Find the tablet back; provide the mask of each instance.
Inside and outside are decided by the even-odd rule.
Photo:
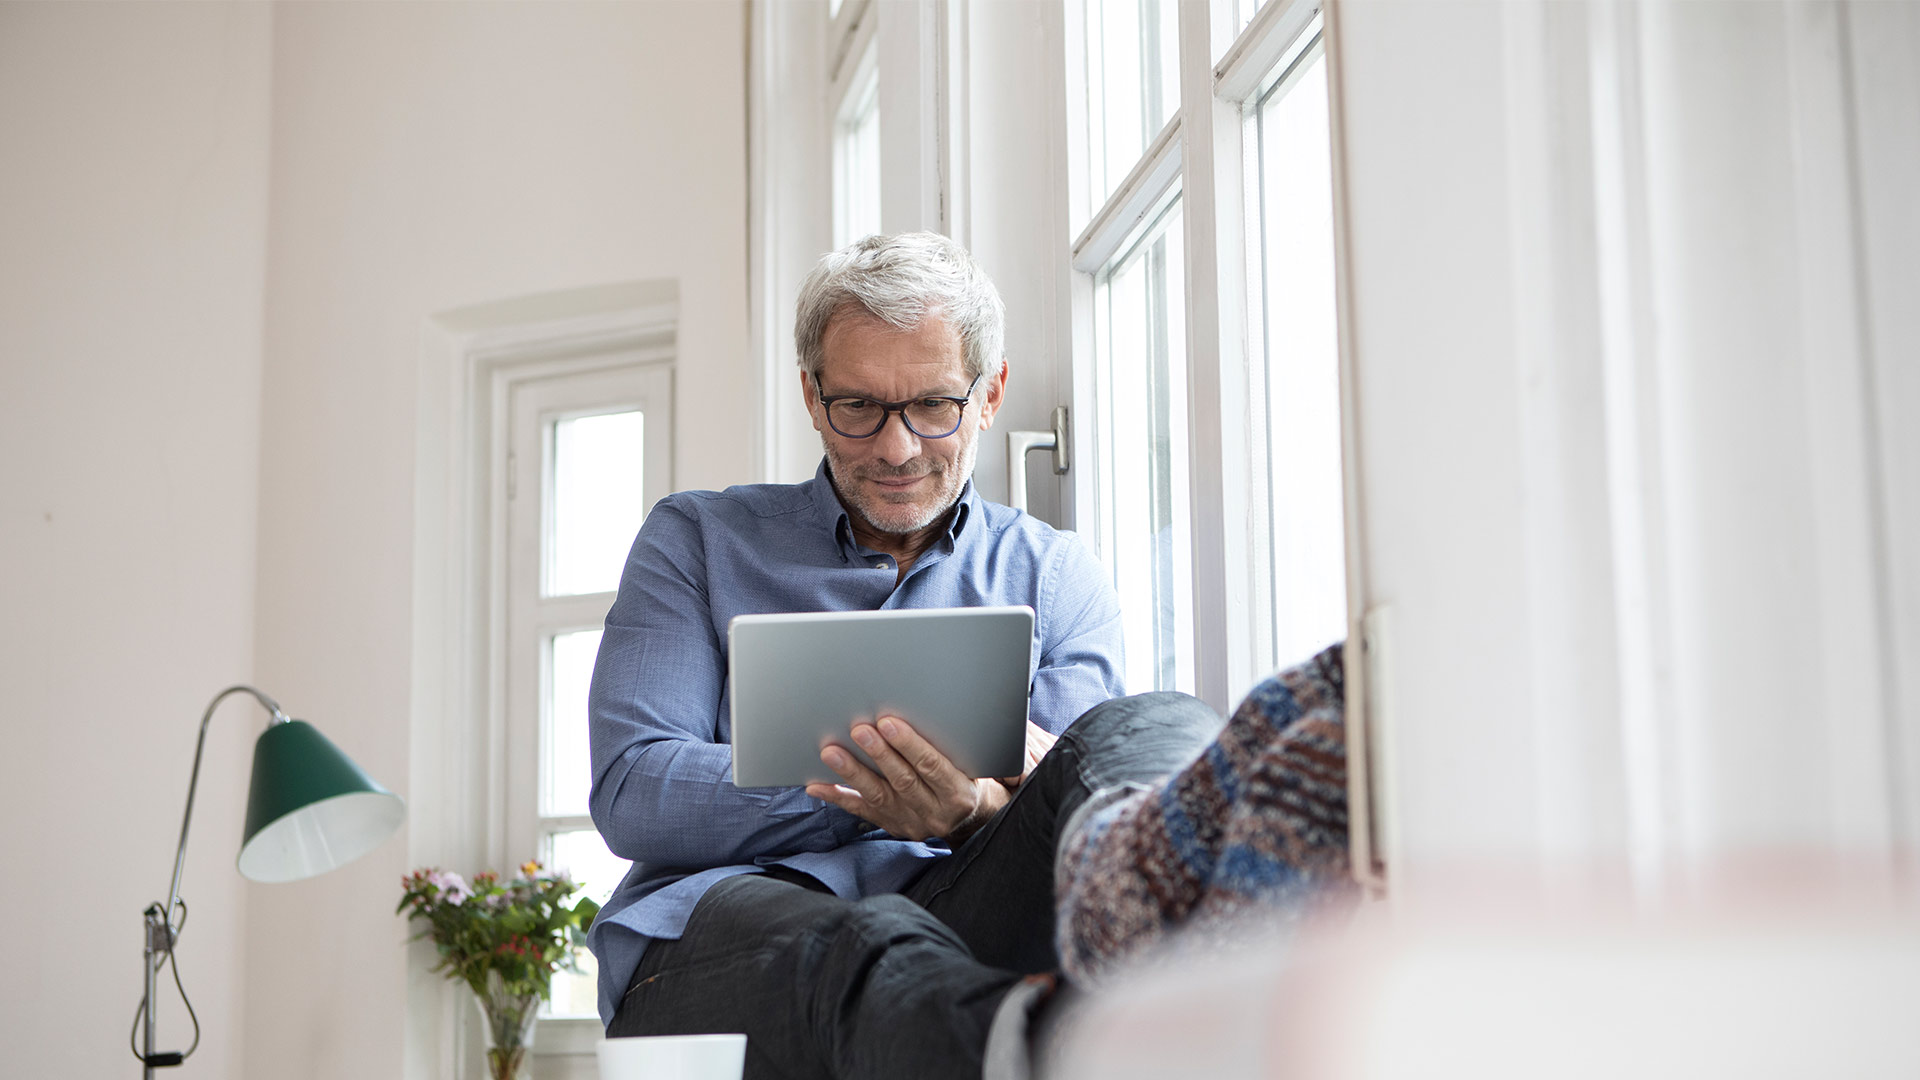
[[[827,742],[838,743],[872,766],[849,736],[851,724],[889,715],[903,718],[970,776],[1017,776],[1023,764],[1033,610],[1021,606],[753,615],[735,617],[728,626],[734,782],[739,787],[790,786],[839,779],[818,760]]]

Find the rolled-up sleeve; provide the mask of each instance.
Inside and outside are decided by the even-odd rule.
[[[589,807],[596,826],[614,854],[651,866],[694,870],[753,862],[757,859],[833,849],[859,835],[863,827],[855,817],[807,796],[800,788],[740,789],[731,784],[732,748],[720,740],[719,710],[727,673],[708,598],[704,548],[699,520],[672,496],[651,510],[634,544],[604,630],[588,700],[593,778]]]

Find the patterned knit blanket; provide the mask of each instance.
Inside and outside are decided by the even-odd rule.
[[[1356,895],[1348,870],[1343,651],[1338,643],[1313,658],[1263,681],[1247,696],[1216,740],[1189,766],[1155,786],[1100,792],[1069,824],[1056,866],[1058,949],[1069,978],[1090,986],[1125,962],[1155,951],[1177,930],[1184,945],[1228,944],[1250,928],[1274,930],[1328,904],[1345,905]]]

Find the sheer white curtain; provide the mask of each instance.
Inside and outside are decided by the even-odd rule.
[[[1756,855],[1871,871],[1892,883],[1920,837],[1920,380],[1920,255],[1920,8],[1883,4],[1355,4],[1338,5],[1333,33],[1348,281],[1349,368],[1366,618],[1376,647],[1371,675],[1375,800],[1397,886],[1417,889],[1425,873],[1476,863],[1629,882],[1642,897],[1659,897]]]

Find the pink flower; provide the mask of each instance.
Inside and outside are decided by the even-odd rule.
[[[425,876],[426,882],[440,890],[440,900],[445,903],[458,904],[470,897],[472,893],[467,883],[458,873],[438,870],[429,870]]]

